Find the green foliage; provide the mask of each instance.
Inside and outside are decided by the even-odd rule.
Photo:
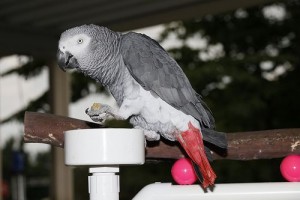
[[[42,69],[46,67],[46,63],[45,60],[41,59],[35,58],[30,57],[28,61],[21,66],[17,68],[10,70],[0,75],[2,76],[6,76],[15,73],[22,76],[26,78],[30,78],[40,74],[42,70]]]
[[[281,8],[285,13],[281,19],[273,19],[264,15],[265,6],[256,7],[213,16],[209,15],[198,19],[168,24],[162,35],[161,41],[165,40],[171,35],[175,35],[183,43],[183,47],[169,49],[188,76],[193,86],[204,98],[213,112],[216,119],[218,129],[226,131],[238,131],[296,127],[300,124],[297,115],[300,110],[298,105],[300,92],[299,85],[300,62],[299,55],[300,50],[299,41],[300,8],[299,1],[289,0],[275,5]],[[189,47],[188,40],[199,35],[209,43],[206,47],[197,49]],[[201,55],[205,55],[217,45],[222,49],[212,58],[201,59]],[[262,66],[267,63],[270,67],[266,68]],[[280,69],[284,70],[282,74],[277,73]]]

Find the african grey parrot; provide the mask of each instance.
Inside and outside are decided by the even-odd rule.
[[[210,165],[206,155],[210,158],[210,151],[204,145],[203,140],[218,147],[227,149],[226,134],[214,131],[214,120],[209,110],[202,100],[200,95],[195,92],[185,74],[177,63],[157,42],[145,35],[137,33],[131,32],[124,34],[113,31],[105,27],[101,27],[96,25],[84,25],[72,28],[62,33],[59,41],[58,58],[58,64],[64,71],[67,69],[75,69],[92,78],[107,88],[115,99],[119,107],[117,110],[107,105],[101,105],[100,109],[87,109],[86,113],[95,121],[103,121],[109,116],[122,120],[129,119],[130,123],[136,128],[143,130],[147,140],[160,140],[160,135],[169,140],[173,141],[178,140],[192,160],[194,164],[195,171],[204,188],[213,185],[215,180],[216,176]]]

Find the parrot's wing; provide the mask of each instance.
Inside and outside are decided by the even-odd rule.
[[[209,110],[205,104],[201,99],[201,96],[195,92],[185,74],[177,63],[158,43],[146,35],[130,32],[122,36],[121,47],[121,53],[126,66],[133,77],[145,90],[149,91],[154,95],[158,96],[163,100],[177,109],[180,110],[186,114],[191,115],[199,121],[203,128],[214,128],[214,120]]]

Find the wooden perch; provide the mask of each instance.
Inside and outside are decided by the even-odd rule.
[[[79,129],[102,128],[102,126],[98,124],[77,119],[66,117],[51,114],[32,112],[25,112],[24,123],[24,141],[27,143],[44,143],[63,148],[64,142],[64,136],[63,132],[69,130]]]
[[[300,129],[281,129],[277,130],[255,131],[250,132],[228,133],[228,148],[227,153],[221,156],[213,152],[213,158],[218,159],[249,160],[255,159],[278,158],[283,157],[289,154],[300,154]],[[95,128],[103,128],[101,125],[85,121],[72,118],[59,116],[50,114],[30,112],[25,112],[24,128],[24,141],[28,143],[44,143],[63,148],[64,144],[64,139],[63,132],[67,130]],[[184,156],[185,155],[179,146],[175,143],[169,144],[161,141],[150,145],[146,150],[146,158],[160,159],[164,158],[171,159],[176,159]]]

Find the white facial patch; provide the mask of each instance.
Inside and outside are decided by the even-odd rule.
[[[88,35],[84,34],[78,34],[74,36],[63,40],[59,42],[59,49],[64,53],[67,51],[76,57],[79,57],[83,52],[84,54],[85,49],[90,43],[91,39]]]

